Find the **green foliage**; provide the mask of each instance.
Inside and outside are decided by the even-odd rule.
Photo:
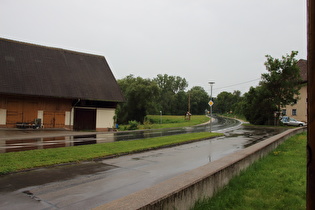
[[[222,135],[218,133],[200,132],[202,133],[195,133],[185,134],[151,138],[129,141],[122,141],[107,143],[70,147],[48,149],[24,151],[20,152],[4,153],[0,154],[0,174],[4,174],[17,171],[33,168],[65,163],[82,161],[107,157],[108,156],[119,155],[144,151],[161,147],[168,145],[176,145],[181,143],[200,140]]]
[[[188,87],[186,79],[176,76],[169,76],[166,74],[162,75],[160,74],[152,80],[130,75],[118,81],[118,83],[122,91],[126,101],[118,105],[116,109],[116,115],[117,123],[122,124],[126,124],[130,121],[136,120],[141,123],[144,123],[144,119],[147,114],[158,114],[161,110],[163,114],[184,115],[188,109],[188,96],[184,89]],[[207,104],[208,97],[205,91],[201,88],[194,87],[191,91],[193,114],[204,114],[204,108]]]
[[[281,60],[272,58],[270,55],[266,55],[267,60],[265,64],[268,73],[262,74],[262,80],[259,86],[255,88],[251,87],[250,91],[244,95],[243,112],[244,115],[250,123],[257,125],[270,125],[276,123],[278,124],[279,115],[281,108],[294,102],[298,99],[299,92],[301,80],[300,71],[297,65],[297,61],[294,56],[298,55],[296,51],[292,51],[290,55],[283,56]],[[274,113],[277,113],[277,116],[274,116]]]
[[[270,154],[261,160],[255,163],[237,177],[233,178],[228,185],[221,191],[216,194],[213,198],[198,202],[194,209],[211,209],[215,210],[228,209],[285,209],[305,209],[306,205],[306,149],[306,132],[292,137],[287,140]]]
[[[182,78],[178,76],[170,76],[166,74],[162,75],[160,74],[155,78],[153,79],[154,83],[155,81],[159,88],[159,97],[158,97],[156,102],[159,106],[157,107],[158,111],[162,111],[163,113],[168,115],[175,114],[175,115],[182,114],[187,112],[187,96],[185,92],[184,91],[188,86],[188,84],[185,78]],[[153,114],[155,113],[150,113]]]
[[[269,102],[270,103],[277,107],[277,111],[280,111],[282,107],[294,103],[298,98],[300,87],[301,81],[302,81],[299,69],[297,65],[297,61],[294,57],[299,53],[296,51],[292,51],[290,55],[282,56],[282,59],[276,59],[270,56],[271,55],[266,55],[267,60],[265,64],[268,73],[262,74],[262,80],[259,85],[264,88],[264,90],[267,94]]]
[[[147,110],[154,105],[155,100],[158,95],[159,91],[158,87],[155,82],[153,82],[149,79],[144,79],[140,77],[135,78],[133,75],[130,75],[125,78],[117,81],[122,91],[125,98],[126,102],[119,104],[116,110],[117,120],[118,124],[125,124],[131,120],[135,120],[142,123],[144,120],[144,118],[147,114]]]
[[[178,76],[170,76],[166,74],[163,75],[159,74],[158,74],[156,78],[154,80],[162,91],[165,92],[171,92],[175,94],[179,92],[180,91],[184,91],[188,86],[188,84],[185,78],[182,78]]]
[[[152,80],[139,77],[135,78],[132,74],[118,81],[118,82],[127,102],[119,104],[116,110],[117,119],[117,123],[124,124],[134,120],[139,122],[145,124],[148,128],[152,127],[146,122],[144,123],[144,119],[147,114],[158,114],[161,112],[165,115],[183,115],[189,110],[194,115],[199,114],[204,114],[206,109],[209,109],[209,96],[203,88],[198,86],[192,88],[186,92],[184,91],[188,86],[186,79],[178,76],[170,76],[166,74],[162,75],[160,74]],[[295,57],[298,52],[292,51],[290,55],[283,56],[282,59],[273,59],[270,55],[266,55],[267,60],[265,64],[268,73],[262,74],[262,80],[257,88],[252,87],[249,92],[241,96],[241,91],[235,91],[231,93],[225,91],[220,93],[214,101],[214,105],[212,109],[214,113],[224,114],[229,113],[240,115],[244,115],[250,123],[257,125],[269,125],[274,123],[274,112],[280,111],[282,107],[294,102],[298,97],[301,79],[300,74]],[[276,119],[280,119],[277,115]]]
[[[162,118],[162,125],[161,122],[161,116],[159,115],[148,115],[147,118],[147,120],[153,123],[151,127],[153,129],[163,128],[182,127],[192,126],[204,123],[209,121],[209,117],[208,117],[204,115],[193,115],[191,116],[191,120],[185,120],[185,119],[184,115],[177,116],[171,115],[163,115]]]
[[[139,123],[136,121],[130,121],[129,120],[127,129],[130,130],[137,130],[139,126]]]
[[[247,121],[247,120],[244,115],[235,113],[226,113],[228,114],[223,114],[222,116],[231,118],[235,118],[243,121]]]
[[[168,128],[181,127],[185,127],[197,125],[208,122],[210,120],[208,116],[202,115],[193,115],[190,120],[185,120],[185,119],[184,115],[177,116],[173,115],[162,115],[162,121],[161,119],[161,115],[146,115],[145,119],[143,124],[139,124],[138,129],[155,129]],[[121,131],[128,130],[129,124],[125,125],[119,125],[119,131]]]
[[[190,97],[190,111],[191,113],[200,115],[205,113],[205,111],[209,106],[208,104],[209,100],[209,96],[205,90],[201,87],[199,86],[195,86],[188,91],[188,93]]]
[[[148,117],[146,117],[143,124],[144,129],[150,129],[154,126],[153,125],[151,121],[146,118]]]
[[[181,115],[187,112],[188,108],[188,94],[184,91],[179,91],[175,96],[175,101],[173,113],[170,114],[177,115]]]
[[[259,86],[255,88],[251,87],[248,93],[244,94],[244,103],[243,105],[244,115],[248,121],[252,124],[257,125],[269,125],[273,123],[273,114],[275,110],[276,112],[276,107],[270,100],[268,94],[263,87]]]
[[[233,113],[240,113],[240,108],[238,105],[238,103],[240,103],[242,99],[241,96],[241,92],[239,91],[235,91],[232,93],[224,91],[219,94],[218,95],[215,102],[215,112],[218,113],[223,114],[232,112]]]

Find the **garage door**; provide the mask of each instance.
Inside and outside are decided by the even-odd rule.
[[[96,130],[96,109],[74,108],[74,130]]]

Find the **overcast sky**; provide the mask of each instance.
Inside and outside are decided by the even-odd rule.
[[[153,78],[160,74],[184,77],[189,83],[189,89],[194,86],[201,86],[210,94],[209,81],[214,81],[213,92],[214,97],[222,91],[232,92],[239,89],[242,93],[248,92],[250,86],[257,86],[262,73],[266,72],[264,64],[266,53],[278,59],[294,50],[299,52],[297,59],[306,59],[307,53],[306,34],[306,0],[137,0],[6,0],[0,0],[0,37],[54,47],[101,55],[105,56],[117,80],[131,74],[145,78]]]

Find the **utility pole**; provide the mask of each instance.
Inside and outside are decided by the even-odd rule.
[[[191,105],[190,102],[190,93],[188,93],[188,112],[190,113],[191,106],[189,105]]]
[[[160,111],[160,124],[162,124],[162,111]]]
[[[212,88],[214,83],[215,85],[215,82],[209,82],[211,88],[209,106],[210,104],[210,132],[212,132],[212,107],[213,103],[212,98]]]
[[[315,109],[315,49],[315,44],[314,40],[315,32],[315,0],[307,0],[308,28],[307,26],[308,31],[307,50],[308,51],[307,56],[307,63],[308,61],[307,67],[308,71],[307,76],[307,106],[308,111],[307,115],[308,121],[307,120],[308,125],[307,140],[307,194],[307,202],[306,206],[307,210],[315,210],[315,200],[314,202],[315,194]]]

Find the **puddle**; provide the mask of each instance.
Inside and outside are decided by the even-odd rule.
[[[209,131],[209,124],[204,125],[182,128],[158,129],[151,130],[133,131],[127,131],[112,133],[104,133],[92,135],[67,136],[59,137],[39,138],[29,139],[7,140],[0,140],[0,153],[16,152],[30,150],[43,149],[64,147],[86,145],[90,144],[105,143],[117,141],[123,141],[141,139],[149,138],[153,137],[174,135],[186,133],[200,132]],[[217,118],[216,122],[213,125],[213,131],[216,129],[221,129],[224,127],[231,127],[241,123],[237,121],[232,119]]]
[[[0,192],[4,192],[13,191],[27,187],[32,186],[38,185],[42,185],[62,180],[69,180],[79,176],[86,176],[94,174],[101,172],[104,173],[104,172],[118,167],[100,162],[84,162],[86,163],[79,164],[67,165],[56,167],[51,167],[38,169],[29,171],[10,174],[1,177],[0,182]]]

